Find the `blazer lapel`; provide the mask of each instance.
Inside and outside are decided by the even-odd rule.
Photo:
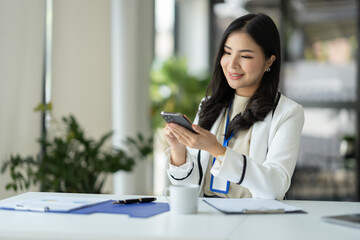
[[[210,154],[206,151],[201,151],[201,165],[203,174],[205,174],[206,170],[208,166]],[[215,122],[210,130],[211,133],[215,135],[219,127],[222,117],[224,113],[224,110],[223,110]],[[201,185],[202,187],[204,177],[202,179]],[[203,187],[199,188],[202,189],[202,188]]]

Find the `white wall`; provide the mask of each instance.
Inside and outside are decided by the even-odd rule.
[[[55,0],[53,6],[53,39],[52,90],[53,112],[58,118],[65,115],[72,114],[75,116],[88,135],[94,138],[98,138],[106,132],[111,131],[111,78],[110,70],[111,66],[110,51],[110,0]],[[106,192],[112,192],[112,186],[107,184],[104,190]],[[110,147],[111,141],[108,142]],[[107,182],[111,183],[111,179]]]
[[[41,100],[42,74],[43,48],[43,40],[45,12],[44,4],[44,0],[0,0],[0,166],[10,154],[19,153],[24,156],[37,153],[39,149],[36,139],[40,136],[40,117],[39,113],[34,113],[33,109]],[[5,191],[5,184],[11,179],[8,174],[4,175],[0,174],[0,199],[17,194],[12,191]]]
[[[54,1],[53,26],[53,60],[52,99],[54,107],[54,114],[60,116],[71,113],[75,115],[90,135],[97,136],[111,130],[111,98],[110,59],[110,21],[109,17],[110,11],[109,1],[105,0],[63,0],[59,1]]]

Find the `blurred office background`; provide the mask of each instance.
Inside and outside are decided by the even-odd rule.
[[[305,109],[305,121],[298,163],[294,173],[292,185],[287,195],[287,199],[313,199],[351,201],[358,201],[360,196],[359,147],[358,139],[360,126],[358,55],[359,9],[357,0],[28,0],[0,0],[0,165],[11,153],[36,154],[41,150],[35,140],[40,137],[43,130],[42,116],[33,112],[34,106],[43,101],[51,101],[53,105],[53,115],[59,117],[70,113],[76,116],[88,135],[95,138],[110,130],[114,131],[111,145],[121,147],[123,138],[141,133],[154,136],[154,152],[152,158],[138,163],[132,173],[119,172],[108,177],[102,192],[109,193],[162,194],[162,190],[168,183],[161,154],[166,147],[159,128],[162,124],[157,113],[162,108],[195,113],[198,100],[202,95],[211,71],[212,63],[222,32],[232,20],[249,12],[264,12],[273,18],[279,29],[282,41],[283,59],[281,92],[303,105]],[[0,174],[0,199],[20,193],[5,190],[5,185],[10,179],[10,174]],[[38,191],[38,186],[29,190]]]

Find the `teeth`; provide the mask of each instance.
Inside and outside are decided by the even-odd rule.
[[[230,75],[236,77],[241,75],[239,74],[231,74],[230,72]]]

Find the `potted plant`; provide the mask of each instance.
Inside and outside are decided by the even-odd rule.
[[[83,129],[72,114],[61,119],[60,126],[56,135],[52,136],[42,136],[38,141],[42,150],[37,156],[29,156],[23,157],[17,154],[9,157],[3,164],[1,170],[2,173],[9,171],[12,181],[6,184],[6,189],[21,190],[28,189],[31,185],[40,184],[41,191],[64,192],[91,193],[101,193],[102,188],[106,178],[109,173],[113,173],[119,170],[131,171],[136,163],[136,159],[145,157],[152,154],[152,138],[146,139],[139,133],[136,138],[126,138],[125,143],[126,149],[105,148],[104,144],[110,139],[112,132],[105,133],[97,140],[87,137]],[[52,108],[51,103],[47,105],[40,104],[36,109],[37,111],[50,112]]]

